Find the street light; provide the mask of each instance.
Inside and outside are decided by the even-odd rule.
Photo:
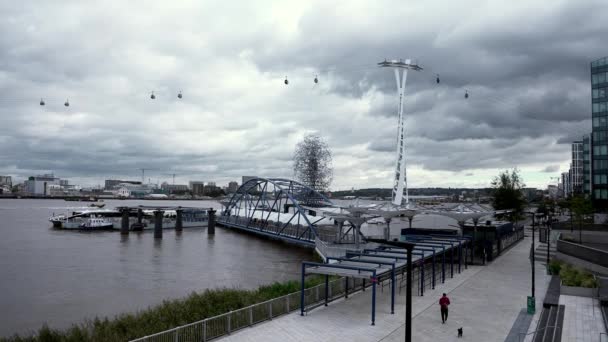
[[[368,242],[373,242],[385,244],[399,247],[406,248],[407,252],[407,264],[406,268],[407,272],[406,281],[406,297],[405,328],[405,342],[412,342],[412,329],[411,325],[412,321],[412,291],[411,287],[412,283],[412,252],[416,244],[409,242],[398,241],[394,241],[379,239],[367,239]],[[392,286],[396,286],[393,283]]]
[[[531,281],[532,279],[531,288],[531,297],[528,298],[528,314],[534,314],[535,310],[535,229],[534,231],[535,225],[535,220],[536,212],[529,211],[524,213],[532,215],[532,242],[530,254],[531,268]]]
[[[549,268],[550,258],[550,248],[551,244],[550,237],[552,221],[552,215],[553,207],[549,212],[547,226],[546,231],[547,249],[546,260],[547,264],[547,268]]]
[[[532,216],[532,241],[530,257],[531,259],[532,280],[531,291],[531,296],[535,298],[535,264],[534,260],[535,254],[535,220],[536,212],[527,212],[527,214],[531,214]]]

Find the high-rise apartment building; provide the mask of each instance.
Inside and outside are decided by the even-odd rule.
[[[572,195],[583,194],[583,141],[576,141],[572,143],[572,157],[570,173],[571,180],[570,178],[571,189]]]
[[[10,189],[12,186],[12,180],[11,176],[0,176],[0,187],[7,187]]]
[[[192,193],[192,195],[197,196],[203,196],[204,194],[204,182],[202,181],[190,181],[189,184],[190,189]]]
[[[592,134],[588,134],[583,137],[583,193],[587,196],[591,196],[592,192],[592,170],[591,166],[592,156],[592,147],[593,145],[591,135]]]
[[[236,193],[236,192],[238,189],[238,183],[236,181],[232,181],[228,183],[228,185],[227,189],[228,193]]]
[[[562,176],[562,183],[561,181],[562,187],[562,196],[565,198],[569,197],[570,193],[570,172],[563,172],[561,176]]]
[[[608,56],[591,62],[590,68],[591,76],[592,100],[592,155],[591,160],[592,184],[591,182],[592,197],[597,206],[608,206]]]

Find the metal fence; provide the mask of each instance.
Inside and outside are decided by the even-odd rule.
[[[131,342],[141,341],[152,342],[173,342],[208,341],[231,333],[246,327],[265,321],[270,320],[278,316],[300,309],[300,292],[295,292],[290,294],[223,314],[154,334],[133,340]],[[325,284],[321,284],[305,290],[305,306],[311,306],[320,302],[324,302]],[[330,282],[329,294],[331,298],[336,298],[341,296],[344,292],[345,279],[341,278]],[[361,285],[361,282],[356,282],[354,286]]]

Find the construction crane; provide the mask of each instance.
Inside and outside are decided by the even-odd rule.
[[[146,169],[148,171],[156,170],[155,169],[147,168],[140,168],[136,169],[141,171],[142,183],[143,185],[145,182],[145,173]]]
[[[173,180],[173,183],[171,184],[175,185],[175,176],[178,174],[174,173],[166,173],[168,174],[164,174],[162,175],[172,176]]]

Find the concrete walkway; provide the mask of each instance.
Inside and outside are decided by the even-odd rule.
[[[584,297],[561,295],[559,300],[560,304],[565,305],[565,312],[563,325],[562,342],[593,342],[602,341],[600,338],[600,333],[606,333],[602,315],[598,299]],[[603,336],[603,341],[608,341],[608,336]]]
[[[473,266],[455,275],[453,279],[447,279],[445,284],[438,285],[435,290],[426,290],[424,297],[414,296],[413,302],[413,340],[417,342],[422,341],[504,341],[519,313],[526,305],[526,297],[530,292],[530,271],[529,252],[531,240],[527,238],[487,266]],[[378,291],[376,326],[370,326],[371,291],[366,291],[332,303],[327,307],[320,307],[303,317],[297,312],[278,318],[273,321],[242,330],[222,339],[224,341],[404,341],[405,288],[398,297],[394,315],[390,315],[390,290],[386,286],[383,292]],[[441,323],[438,301],[443,292],[447,292],[451,302],[449,318],[445,325]],[[545,269],[537,261],[536,284],[537,298],[546,291],[549,279],[545,274]],[[457,339],[457,327],[464,327],[464,339]],[[536,302],[540,312],[542,298]]]

